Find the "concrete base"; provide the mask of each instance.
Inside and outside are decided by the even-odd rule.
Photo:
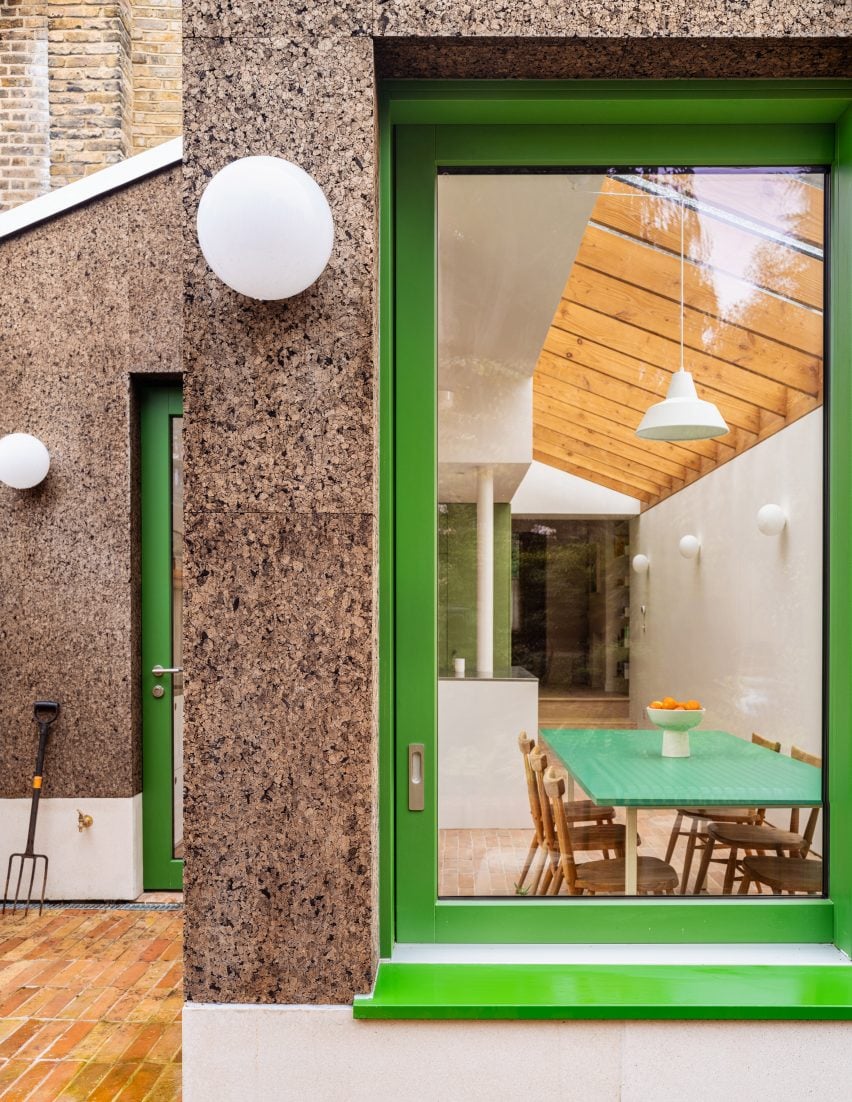
[[[244,1102],[251,1098],[274,1102],[400,1102],[481,1102],[513,1102],[528,1098],[557,1098],[566,1102],[681,1102],[686,1095],[695,1102],[759,1098],[790,1102],[812,1097],[831,1102],[848,1099],[852,1064],[852,1023],[758,1022],[355,1022],[348,1007],[186,1005],[183,1016],[183,1102]]]
[[[142,798],[140,794],[130,798],[44,798],[40,804],[34,849],[49,856],[46,898],[68,900],[133,900],[142,892]],[[27,799],[0,799],[0,891],[5,881],[9,853],[25,849],[31,801]],[[78,829],[78,809],[93,817],[93,825],[80,833]]]

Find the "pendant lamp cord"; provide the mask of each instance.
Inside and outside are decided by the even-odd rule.
[[[680,206],[680,370],[684,372],[684,314],[685,310],[684,305],[685,294],[684,289],[684,210],[685,204],[684,197],[681,193]]]

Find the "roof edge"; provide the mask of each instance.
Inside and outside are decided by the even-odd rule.
[[[46,194],[25,202],[0,214],[0,239],[18,233],[108,193],[128,185],[156,172],[181,162],[183,155],[183,138],[178,137],[132,156]]]

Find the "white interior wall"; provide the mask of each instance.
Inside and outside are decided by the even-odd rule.
[[[704,726],[749,738],[754,730],[781,742],[785,754],[793,743],[815,754],[821,751],[822,635],[822,411],[818,409],[631,521],[631,554],[646,553],[651,565],[647,575],[631,575],[631,716],[639,726],[647,726],[644,705],[664,695],[699,699],[708,709]],[[766,503],[778,503],[788,515],[788,525],[779,537],[766,537],[756,528],[756,511]],[[702,542],[698,558],[684,559],[677,546],[684,534],[695,534]]]

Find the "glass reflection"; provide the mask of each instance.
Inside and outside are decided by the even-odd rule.
[[[817,171],[645,170],[636,172],[444,174],[438,180],[438,600],[439,894],[446,896],[661,892],[771,892],[765,856],[788,862],[770,870],[798,891],[821,891],[822,814],[806,807],[819,802],[822,743],[822,473],[824,176]],[[715,403],[732,431],[715,440],[650,442],[634,433],[647,407],[663,397],[680,357],[681,323],[687,370],[693,371],[699,395]],[[663,758],[664,737],[645,709],[671,697],[669,724],[702,706],[698,727],[670,742],[691,748],[683,759]],[[757,526],[757,511],[773,502],[790,518],[780,534],[767,537]],[[696,537],[700,550],[687,558],[679,545],[686,534]],[[649,557],[647,574],[630,570],[637,552]],[[780,828],[797,836],[779,845]]]

